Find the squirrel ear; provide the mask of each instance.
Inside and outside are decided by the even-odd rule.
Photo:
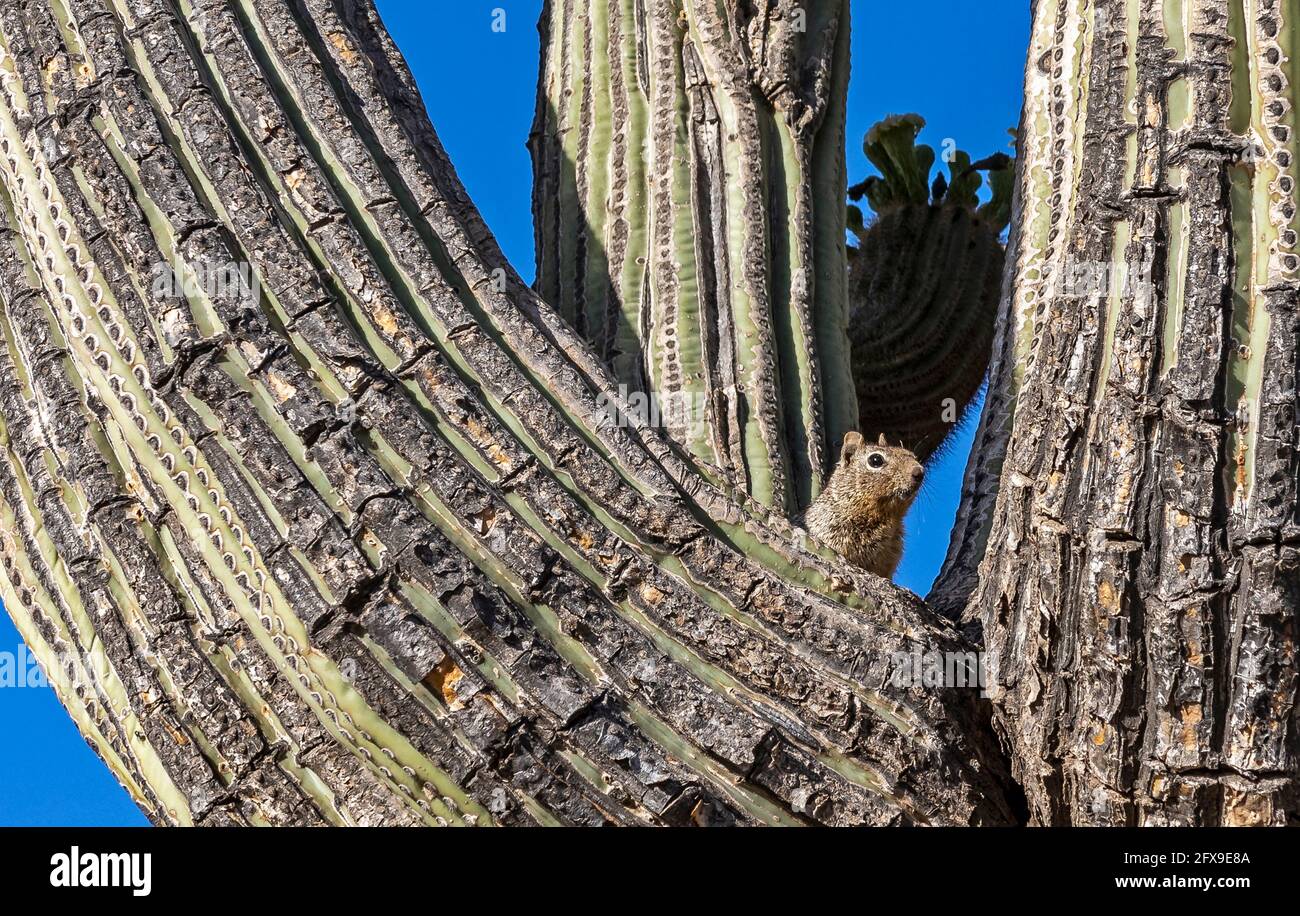
[[[860,449],[865,445],[864,439],[860,433],[856,431],[851,431],[845,434],[842,447],[841,460],[847,461]]]
[[[883,447],[887,445],[885,434],[881,432],[878,439],[878,445]]]

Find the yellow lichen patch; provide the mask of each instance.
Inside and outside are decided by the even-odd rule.
[[[473,416],[467,416],[465,420],[466,427],[469,431],[471,440],[477,445],[484,447],[490,460],[496,465],[502,467],[511,464],[510,458],[492,436],[491,431]]]
[[[1180,710],[1180,717],[1182,725],[1181,745],[1188,750],[1195,750],[1197,746],[1197,728],[1202,720],[1202,711],[1199,704],[1184,704]]]
[[[398,331],[398,325],[396,317],[393,312],[379,304],[375,303],[372,314],[374,320],[379,328],[386,334],[394,337]]]
[[[61,60],[57,57],[53,57],[46,62],[42,69],[42,73],[46,89],[52,89],[53,85],[53,78],[61,69]]]
[[[299,167],[284,175],[284,179],[287,186],[291,191],[295,191],[307,178],[306,169]]]
[[[331,32],[328,36],[328,40],[338,51],[345,63],[352,64],[356,62],[358,54],[344,34],[337,32]]]
[[[1104,580],[1099,583],[1097,591],[1098,601],[1102,608],[1111,613],[1119,611],[1119,602],[1117,593],[1112,583],[1107,580]]]
[[[1228,826],[1267,826],[1273,823],[1273,801],[1270,795],[1258,793],[1243,792],[1230,786],[1224,786],[1223,808],[1224,814],[1224,824]]]
[[[1092,737],[1092,742],[1098,747],[1103,746],[1106,742],[1107,738],[1105,726],[1102,726]]]
[[[1248,480],[1247,455],[1247,437],[1239,436],[1234,453],[1234,473],[1235,485],[1238,493],[1244,495]]]
[[[162,723],[164,728],[168,733],[176,744],[183,747],[189,745],[190,739],[188,735],[181,730],[174,727],[173,724],[164,719]]]
[[[641,595],[644,600],[652,605],[657,605],[664,599],[664,593],[660,590],[652,585],[648,584],[643,584],[641,591]]]
[[[474,416],[468,415],[465,419],[465,424],[470,434],[472,440],[477,444],[481,445],[491,440],[490,434],[486,427]]]
[[[279,403],[284,403],[296,396],[298,392],[295,387],[281,376],[273,372],[267,372],[266,377],[267,387]]]
[[[442,698],[449,711],[455,712],[465,707],[465,703],[458,695],[455,688],[457,683],[464,677],[464,673],[449,656],[443,659],[422,681],[429,689]]]

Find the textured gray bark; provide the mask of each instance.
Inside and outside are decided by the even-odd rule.
[[[915,597],[808,548],[782,518],[630,411],[615,425],[600,401],[622,402],[601,353],[510,270],[449,166],[400,57],[367,0],[64,0],[0,5],[0,204],[0,595],[85,736],[157,823],[616,824],[705,823],[1288,823],[1296,821],[1295,124],[1283,60],[1299,59],[1294,25],[1279,0],[1189,0],[1174,14],[1152,0],[1039,1],[1027,71],[1018,199],[992,377],[949,561],[934,604],[982,632],[994,675],[992,722],[974,689],[903,686],[891,675],[906,653],[973,648]],[[171,296],[150,281],[164,262],[201,277],[250,264],[258,295],[225,284]],[[1146,283],[1110,282],[1116,263]]]
[[[1034,822],[1053,824],[1285,824],[1297,821],[1297,559],[1295,431],[1297,285],[1294,90],[1282,62],[1297,59],[1296,8],[1279,2],[1101,0],[1085,15],[1068,2],[1040,2],[1035,9],[1022,136],[1020,206],[1000,345],[950,561],[934,597],[951,608],[974,590],[967,617],[983,625],[999,732],[1007,743]],[[976,586],[973,560],[983,552]]]

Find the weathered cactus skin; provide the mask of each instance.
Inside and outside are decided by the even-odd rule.
[[[928,600],[932,607],[957,608],[983,633],[997,728],[1008,742],[1034,823],[1113,825],[1295,825],[1300,822],[1300,650],[1300,531],[1297,494],[1297,378],[1300,301],[1300,121],[1297,116],[1300,5],[1282,0],[1100,0],[1034,4],[1005,292],[986,400],[971,455],[947,563]]]
[[[532,137],[538,290],[594,347],[629,391],[654,391],[671,437],[695,456],[719,468],[739,489],[778,511],[792,513],[808,505],[821,487],[826,465],[857,420],[846,339],[845,118],[849,64],[849,1],[718,3],[695,0],[548,0],[542,15],[543,54],[537,113]]]
[[[913,145],[922,120],[911,114],[882,121],[868,135],[865,150],[883,174],[851,189],[851,197],[867,196],[877,216],[864,228],[860,214],[851,210],[849,222],[859,241],[851,251],[849,336],[860,429],[869,440],[881,435],[914,451],[924,462],[937,454],[980,389],[990,360],[1005,258],[1000,236],[1009,215],[1010,171],[1004,157],[972,167],[968,157],[958,151],[950,165],[951,182],[940,175],[931,185],[928,173],[935,156],[928,147]],[[981,207],[975,195],[981,182],[977,167],[996,166],[993,199]]]
[[[170,824],[896,824],[1002,822],[1009,818],[973,689],[927,690],[889,678],[897,654],[966,645],[908,594],[806,547],[783,518],[728,490],[654,427],[609,424],[601,400],[627,406],[598,357],[507,265],[438,143],[410,74],[369,0],[67,0],[0,4],[0,596],[82,733],[154,822]],[[168,265],[191,277],[225,276],[233,263],[249,268],[250,286],[200,283],[178,295],[153,280]]]
[[[1108,1],[1035,3],[1008,265],[986,401],[938,598],[983,628],[993,727],[971,691],[894,679],[896,654],[971,649],[913,596],[808,549],[781,517],[731,489],[654,427],[609,424],[598,405],[618,389],[598,354],[506,265],[429,125],[411,77],[368,0],[63,0],[0,4],[0,596],[85,737],[159,824],[968,824],[1295,824],[1300,817],[1297,644],[1300,550],[1296,463],[1300,207],[1294,73],[1300,42],[1294,6],[1275,0]],[[261,294],[167,298],[150,281],[160,262],[207,270],[236,260],[252,265]],[[993,734],[1006,743],[1027,810],[1012,810]],[[1075,284],[1098,264],[1150,282]]]

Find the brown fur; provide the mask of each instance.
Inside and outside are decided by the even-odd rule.
[[[804,516],[804,525],[811,534],[855,565],[884,578],[891,578],[902,555],[903,537],[902,521],[922,483],[923,470],[913,453],[904,448],[888,446],[882,436],[877,444],[867,444],[858,432],[850,432],[845,436],[840,459],[826,485]],[[872,468],[873,454],[884,458],[883,466]]]

